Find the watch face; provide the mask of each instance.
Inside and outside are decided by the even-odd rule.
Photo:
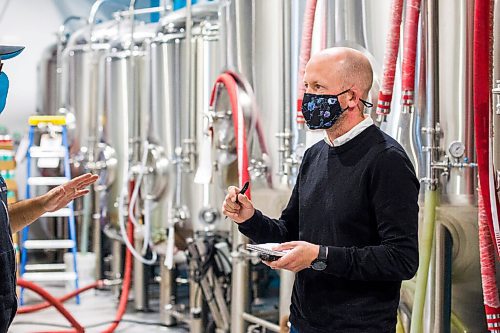
[[[325,269],[326,269],[327,265],[324,261],[318,261],[318,260],[312,263],[312,267],[314,270],[321,271]]]

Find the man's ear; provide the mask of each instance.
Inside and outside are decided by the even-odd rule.
[[[347,94],[347,105],[349,109],[353,109],[356,108],[356,107],[360,101],[361,92],[357,87],[353,87]]]

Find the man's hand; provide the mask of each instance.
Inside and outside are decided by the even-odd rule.
[[[228,187],[228,193],[224,201],[222,206],[222,210],[223,214],[227,216],[237,223],[241,223],[251,218],[255,214],[255,209],[251,201],[245,195],[239,194],[240,190],[239,188],[232,186]],[[238,197],[239,204],[235,202]]]
[[[294,241],[292,242],[283,243],[273,248],[276,251],[280,251],[289,250],[289,252],[278,260],[270,262],[264,262],[265,264],[274,269],[285,269],[293,272],[297,272],[310,267],[312,263],[319,256],[319,245],[312,244],[304,241]]]
[[[41,197],[43,208],[46,212],[52,212],[56,211],[65,207],[73,200],[89,193],[89,189],[85,188],[92,184],[99,178],[99,176],[88,173],[81,176],[75,178],[68,182],[64,184],[54,188],[45,194]]]

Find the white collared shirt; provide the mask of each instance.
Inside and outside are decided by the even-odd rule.
[[[328,136],[327,132],[325,131],[324,139],[326,143],[330,146],[335,147],[340,146],[346,143],[351,140],[362,132],[369,127],[374,124],[373,120],[370,116],[366,116],[364,120],[359,123],[346,133],[339,137],[335,139],[332,143]]]

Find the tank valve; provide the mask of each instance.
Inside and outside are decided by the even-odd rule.
[[[199,220],[204,223],[208,225],[212,225],[213,224],[219,219],[220,215],[217,209],[216,209],[212,207],[205,207],[200,211],[199,216]]]

